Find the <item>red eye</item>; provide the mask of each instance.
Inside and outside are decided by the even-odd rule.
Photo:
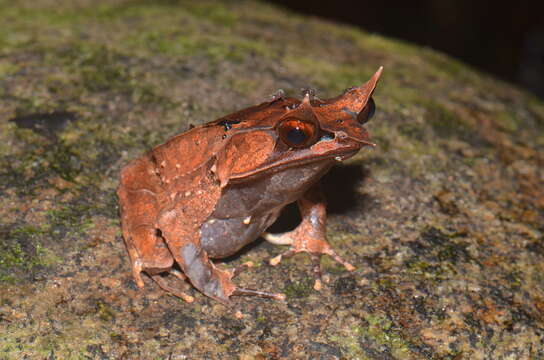
[[[278,128],[278,132],[281,138],[289,147],[296,148],[300,148],[305,147],[311,145],[315,141],[317,132],[314,124],[312,123],[299,120],[294,118],[283,121]]]

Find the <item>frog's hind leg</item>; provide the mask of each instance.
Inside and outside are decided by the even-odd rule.
[[[126,231],[127,235],[124,236],[129,256],[131,260],[133,276],[139,288],[144,288],[144,283],[141,276],[141,272],[145,272],[151,276],[165,272],[170,272],[172,268],[174,260],[163,239],[157,234],[157,230],[153,227],[146,225],[141,225],[135,229]]]
[[[132,273],[137,285],[141,288],[145,285],[141,276],[142,271],[147,273],[152,277],[162,272],[167,272],[171,270],[174,260],[161,234],[155,226],[155,219],[158,211],[157,194],[160,190],[160,181],[154,171],[153,163],[149,157],[144,156],[128,164],[121,172],[121,182],[118,192],[124,240],[128,251],[132,266]]]
[[[207,253],[202,247],[200,241],[200,231],[201,225],[211,214],[221,194],[221,190],[213,178],[206,176],[197,176],[200,181],[190,192],[189,180],[185,187],[184,197],[178,197],[176,203],[164,208],[158,218],[157,223],[161,230],[169,249],[175,260],[194,287],[204,294],[225,304],[230,304],[230,295],[252,295],[268,297],[278,299],[284,299],[283,294],[268,293],[249,289],[238,288],[231,280],[239,271],[252,266],[247,263],[238,269],[232,270],[224,270],[217,268],[209,258]],[[191,210],[190,215],[185,214],[186,208]]]
[[[266,233],[262,236],[269,242],[280,245],[291,245],[289,249],[283,253],[271,259],[270,264],[274,266],[279,264],[283,258],[288,258],[300,252],[306,252],[310,254],[313,265],[313,271],[315,279],[314,289],[321,290],[321,272],[320,259],[322,255],[329,255],[337,262],[341,264],[349,271],[355,270],[355,267],[340,257],[330,245],[326,239],[326,205],[319,184],[315,184],[298,202],[300,212],[302,217],[302,221],[297,228],[292,231],[280,234],[272,234]]]
[[[164,229],[166,239],[169,247],[177,262],[194,287],[195,287],[204,294],[221,302],[227,305],[230,303],[229,296],[236,295],[249,295],[265,297],[281,300],[285,299],[284,294],[271,293],[249,289],[239,288],[232,282],[232,278],[236,276],[239,272],[247,268],[251,267],[251,264],[244,264],[237,268],[229,270],[224,270],[217,268],[209,258],[206,252],[200,247],[198,226],[191,229],[191,222],[181,223],[184,219],[177,217],[172,217],[167,214],[161,219],[161,229]],[[166,287],[165,290],[170,291]]]
[[[186,277],[180,272],[172,268],[174,260],[163,239],[154,227],[142,225],[133,231],[127,229],[125,236],[127,249],[131,260],[133,277],[140,288],[144,288],[144,283],[140,272],[145,272],[165,291],[188,302],[193,302],[194,298],[183,291],[187,286]],[[182,281],[173,282],[162,276],[165,273],[172,274]]]

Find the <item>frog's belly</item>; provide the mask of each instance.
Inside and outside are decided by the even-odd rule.
[[[277,218],[284,206],[297,200],[331,168],[332,162],[328,160],[291,168],[272,174],[241,183],[230,185],[226,187],[213,213],[207,221],[201,226],[201,241],[202,247],[212,258],[220,258],[232,255],[245,245],[257,239]]]
[[[244,246],[257,239],[277,218],[282,208],[259,217],[253,218],[247,217],[244,219],[237,218],[221,219],[211,219],[205,222],[201,228],[201,245],[211,258],[223,258],[234,254]]]
[[[209,218],[220,219],[236,218],[243,219],[250,215],[256,216],[260,217],[273,212],[279,212],[284,206],[297,200],[329,170],[332,165],[331,161],[323,161],[301,166],[293,167],[274,174],[270,174],[240,183],[230,184],[224,189],[213,213]]]

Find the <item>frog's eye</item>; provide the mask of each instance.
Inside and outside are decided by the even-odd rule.
[[[357,119],[360,124],[364,124],[370,120],[373,116],[375,112],[375,103],[373,99],[374,98],[370,98],[365,106],[362,111],[358,114]]]
[[[315,125],[312,123],[303,121],[296,119],[289,119],[282,122],[278,128],[278,132],[282,140],[290,147],[295,148],[299,148],[307,146],[313,143],[315,140],[317,132]]]

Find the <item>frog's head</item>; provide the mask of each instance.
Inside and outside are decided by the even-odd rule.
[[[272,170],[277,172],[280,168],[297,166],[320,161],[342,161],[354,155],[364,146],[373,146],[363,125],[374,115],[375,107],[372,95],[383,69],[381,66],[370,80],[361,86],[348,89],[341,95],[334,98],[323,100],[314,97],[310,91],[306,91],[302,100],[277,96],[271,101],[232,114],[208,124],[208,126],[224,128],[225,147],[219,160],[221,167],[225,172],[222,177],[225,181],[245,178]]]
[[[326,156],[330,155],[343,160],[353,155],[363,146],[375,146],[369,140],[369,134],[363,125],[371,119],[375,111],[375,105],[372,95],[384,67],[380,67],[370,80],[360,87],[354,87],[346,90],[342,95],[326,100],[313,99],[310,93],[306,92],[303,100],[280,120],[276,128],[280,139],[291,148],[296,149],[308,148],[314,153],[314,157]]]

